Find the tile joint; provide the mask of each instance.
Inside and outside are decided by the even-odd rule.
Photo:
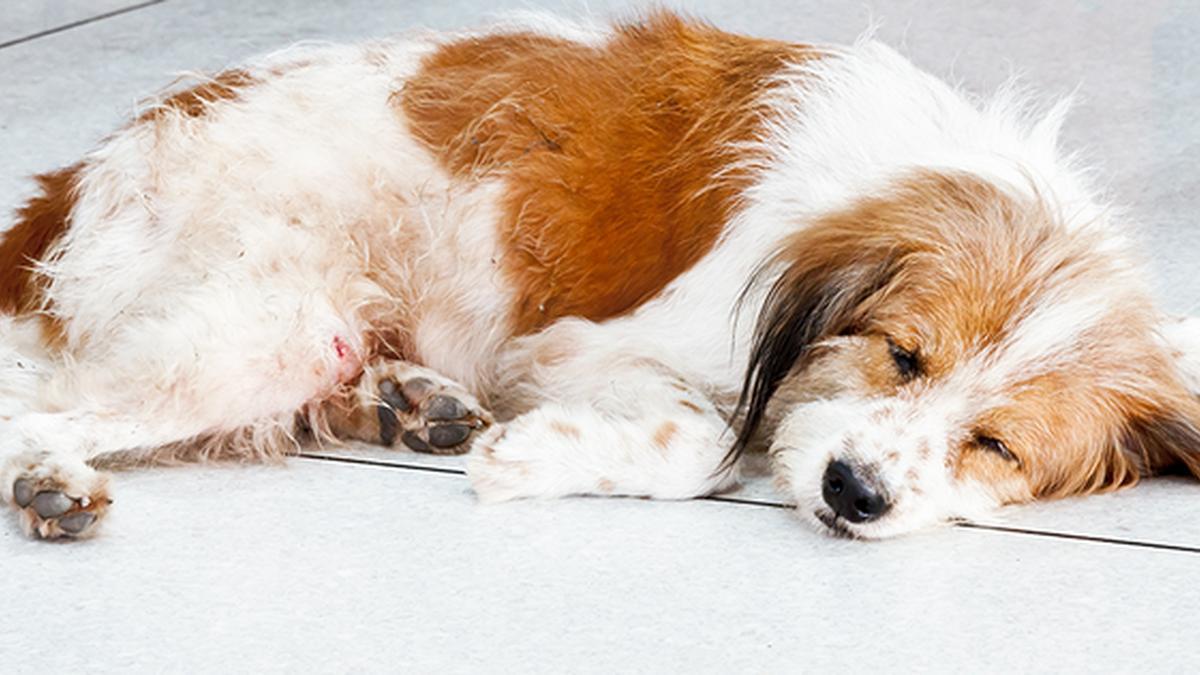
[[[148,7],[166,2],[166,0],[147,0],[147,1],[117,9],[26,35],[0,43],[0,49],[19,45],[62,32]]]
[[[1061,539],[1077,541],[1183,553],[1200,554],[1200,547],[1134,540],[1025,528],[964,522],[954,524],[957,528],[989,531],[1054,539]],[[465,470],[453,468],[385,461],[362,458],[339,457],[303,452],[292,455],[301,459],[347,464],[352,464],[451,475],[465,476]],[[791,505],[783,503],[726,496],[716,495],[700,498],[700,500],[738,505],[784,509],[792,509]]]

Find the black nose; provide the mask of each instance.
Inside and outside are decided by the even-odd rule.
[[[886,499],[866,485],[856,476],[850,466],[841,461],[833,461],[828,465],[823,482],[823,497],[826,503],[840,516],[853,523],[869,522],[882,516],[890,507]]]

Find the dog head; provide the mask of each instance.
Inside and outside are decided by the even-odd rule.
[[[807,226],[790,240],[769,267],[779,273],[761,311],[742,398],[742,424],[733,457],[758,438],[764,438],[781,488],[796,500],[800,516],[833,533],[864,538],[892,536],[938,522],[975,517],[999,505],[1110,490],[1135,483],[1140,477],[1180,463],[1200,476],[1200,405],[1188,390],[1137,271],[1099,223],[1074,223],[1034,191],[1009,189],[971,175],[920,171],[898,181],[885,193]]]

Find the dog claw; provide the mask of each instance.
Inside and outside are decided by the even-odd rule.
[[[65,532],[72,535],[76,535],[82,532],[95,522],[96,516],[92,513],[84,511],[72,514],[59,519],[58,523],[60,528]]]
[[[13,485],[13,496],[16,503],[19,507],[24,508],[28,506],[33,500],[35,495],[34,488],[31,482],[25,479],[17,479]]]
[[[32,501],[33,508],[39,516],[46,519],[58,517],[68,512],[75,505],[75,501],[60,491],[44,491],[37,494]]]

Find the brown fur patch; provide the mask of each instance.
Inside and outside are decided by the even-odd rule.
[[[41,193],[28,201],[17,213],[17,222],[3,234],[0,243],[0,310],[12,314],[29,313],[40,309],[44,301],[44,285],[33,270],[33,265],[42,260],[51,247],[61,236],[68,226],[76,201],[75,191],[82,164],[76,164],[60,170],[36,176]],[[50,328],[48,335],[56,334],[56,329]]]
[[[679,428],[675,422],[668,421],[662,424],[656,431],[652,439],[653,444],[661,450],[665,451],[678,432]]]
[[[656,13],[643,21],[619,26],[609,42],[600,48],[532,34],[496,34],[445,45],[425,60],[423,70],[395,95],[415,135],[434,151],[448,171],[460,177],[503,176],[507,186],[501,235],[507,252],[502,265],[518,290],[514,310],[515,332],[528,333],[570,314],[598,321],[631,311],[700,259],[715,243],[751,176],[736,163],[750,158],[734,145],[754,138],[767,111],[760,101],[773,76],[787,63],[817,56],[808,48],[732,35],[664,13]]]
[[[699,406],[687,400],[680,400],[679,404],[689,410],[698,414],[703,414],[703,409]]]
[[[985,181],[966,174],[946,174],[928,171],[916,173],[895,185],[887,195],[860,201],[854,208],[830,216],[798,234],[780,257],[791,267],[784,282],[792,285],[812,279],[813,274],[826,275],[810,292],[845,292],[855,281],[865,286],[829,329],[889,338],[900,348],[918,353],[923,375],[939,376],[959,364],[962,356],[982,344],[999,344],[1019,319],[1031,311],[1045,288],[1087,276],[1093,283],[1113,265],[1095,250],[1096,239],[1086,234],[1068,235],[1042,205],[1018,200]],[[872,357],[873,370],[865,374],[870,381],[897,383],[895,366],[884,342]]]
[[[139,115],[137,122],[155,121],[170,113],[178,113],[189,118],[198,118],[204,116],[209,108],[216,102],[237,99],[241,91],[255,83],[255,79],[245,70],[233,69],[216,74],[210,79],[197,85],[172,93],[160,102]]]

